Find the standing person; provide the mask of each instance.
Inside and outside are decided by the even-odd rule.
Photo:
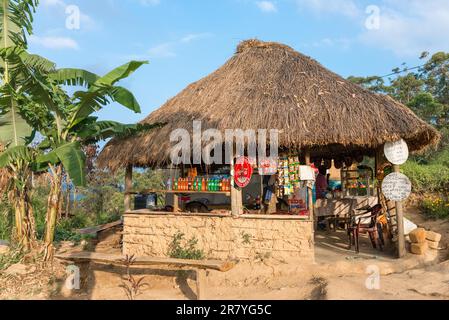
[[[321,166],[318,168],[319,172],[317,176],[315,185],[316,191],[316,199],[324,199],[326,196],[328,190],[328,186],[327,169],[325,166]]]

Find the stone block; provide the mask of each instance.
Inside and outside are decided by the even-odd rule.
[[[439,247],[439,243],[441,242],[437,241],[439,242],[427,240],[427,243],[429,248],[437,250]]]
[[[441,234],[431,231],[427,231],[426,235],[426,239],[433,242],[440,242],[441,240]]]
[[[426,241],[427,232],[426,231],[424,228],[418,228],[414,230],[409,234],[410,241],[413,243],[425,243]]]
[[[411,246],[411,253],[418,255],[424,255],[428,248],[428,246],[427,242],[422,242],[424,243],[412,243]]]

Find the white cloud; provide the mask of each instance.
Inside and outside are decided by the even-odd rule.
[[[140,0],[140,3],[145,6],[156,6],[160,4],[160,0]]]
[[[159,44],[149,49],[148,53],[149,53],[150,57],[163,58],[176,57],[176,50],[178,46],[182,45],[186,45],[198,40],[211,37],[214,35],[211,33],[191,33],[193,34],[188,34],[182,37],[175,41],[167,42]]]
[[[43,0],[41,3],[42,5],[47,6],[64,6],[65,8],[66,4],[63,1],[59,0]]]
[[[334,47],[345,50],[350,48],[351,45],[353,41],[349,38],[346,38],[343,37],[339,38],[324,38],[309,44],[305,43],[301,45],[304,47],[325,48]]]
[[[310,11],[316,14],[337,14],[350,17],[356,17],[361,15],[361,11],[357,5],[353,0],[296,0],[296,3],[300,11]]]
[[[449,0],[379,0],[377,6],[379,10],[379,28],[370,30],[364,24],[373,12],[366,12],[367,7],[354,0],[295,0],[300,12],[311,12],[318,15],[338,15],[346,17],[363,29],[354,35],[351,43],[357,42],[365,46],[384,49],[392,52],[400,57],[418,57],[422,51],[449,51],[449,41],[444,41],[449,33]],[[344,46],[347,41],[338,41],[330,39],[322,39],[308,46],[324,46],[337,45]]]
[[[67,7],[72,7],[74,6],[79,8],[77,9],[80,9],[79,6],[67,3],[62,0],[41,0],[41,4],[46,7],[59,9],[61,13],[67,17],[68,16],[66,11]],[[80,10],[79,10],[80,14],[81,28],[81,29],[92,30],[95,26],[95,22],[91,17]]]
[[[210,33],[199,33],[195,34],[189,34],[183,37],[182,37],[180,41],[184,43],[189,43],[195,40],[197,40],[209,37],[213,35]]]
[[[449,1],[445,0],[428,0],[424,1],[418,0],[384,0],[383,4],[380,8],[380,22],[378,30],[364,30],[358,39],[367,46],[379,47],[384,49],[393,51],[397,56],[412,56],[417,57],[421,52],[426,51],[434,52],[444,50],[449,51],[449,41],[444,41],[449,33]]]
[[[166,42],[168,43],[163,43],[150,48],[148,52],[151,57],[162,58],[174,57],[177,55],[174,51],[175,43],[171,42]]]
[[[277,7],[275,3],[271,1],[257,1],[256,4],[260,10],[264,12],[269,13],[278,12]]]
[[[79,46],[77,42],[71,38],[67,37],[47,36],[41,37],[33,35],[32,34],[29,38],[30,43],[49,49],[67,49],[78,50]]]

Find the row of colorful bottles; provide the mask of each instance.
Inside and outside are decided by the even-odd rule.
[[[170,179],[167,183],[168,190],[181,191],[231,191],[231,182],[229,178],[215,178],[193,177],[189,177],[187,178]]]

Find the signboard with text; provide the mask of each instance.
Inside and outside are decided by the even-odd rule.
[[[246,157],[241,157],[236,160],[236,162],[234,166],[234,179],[235,183],[238,187],[243,188],[247,186],[250,183],[253,172],[253,169],[248,158]]]
[[[406,142],[402,139],[401,140],[393,142],[386,143],[384,147],[384,152],[386,157],[388,161],[395,165],[401,165],[405,163],[408,159],[409,155],[409,150]]]
[[[401,173],[396,172],[390,174],[386,177],[384,179],[382,183],[382,191],[385,196],[388,200],[395,201],[399,202],[405,200],[411,195],[412,185],[408,177]]]

